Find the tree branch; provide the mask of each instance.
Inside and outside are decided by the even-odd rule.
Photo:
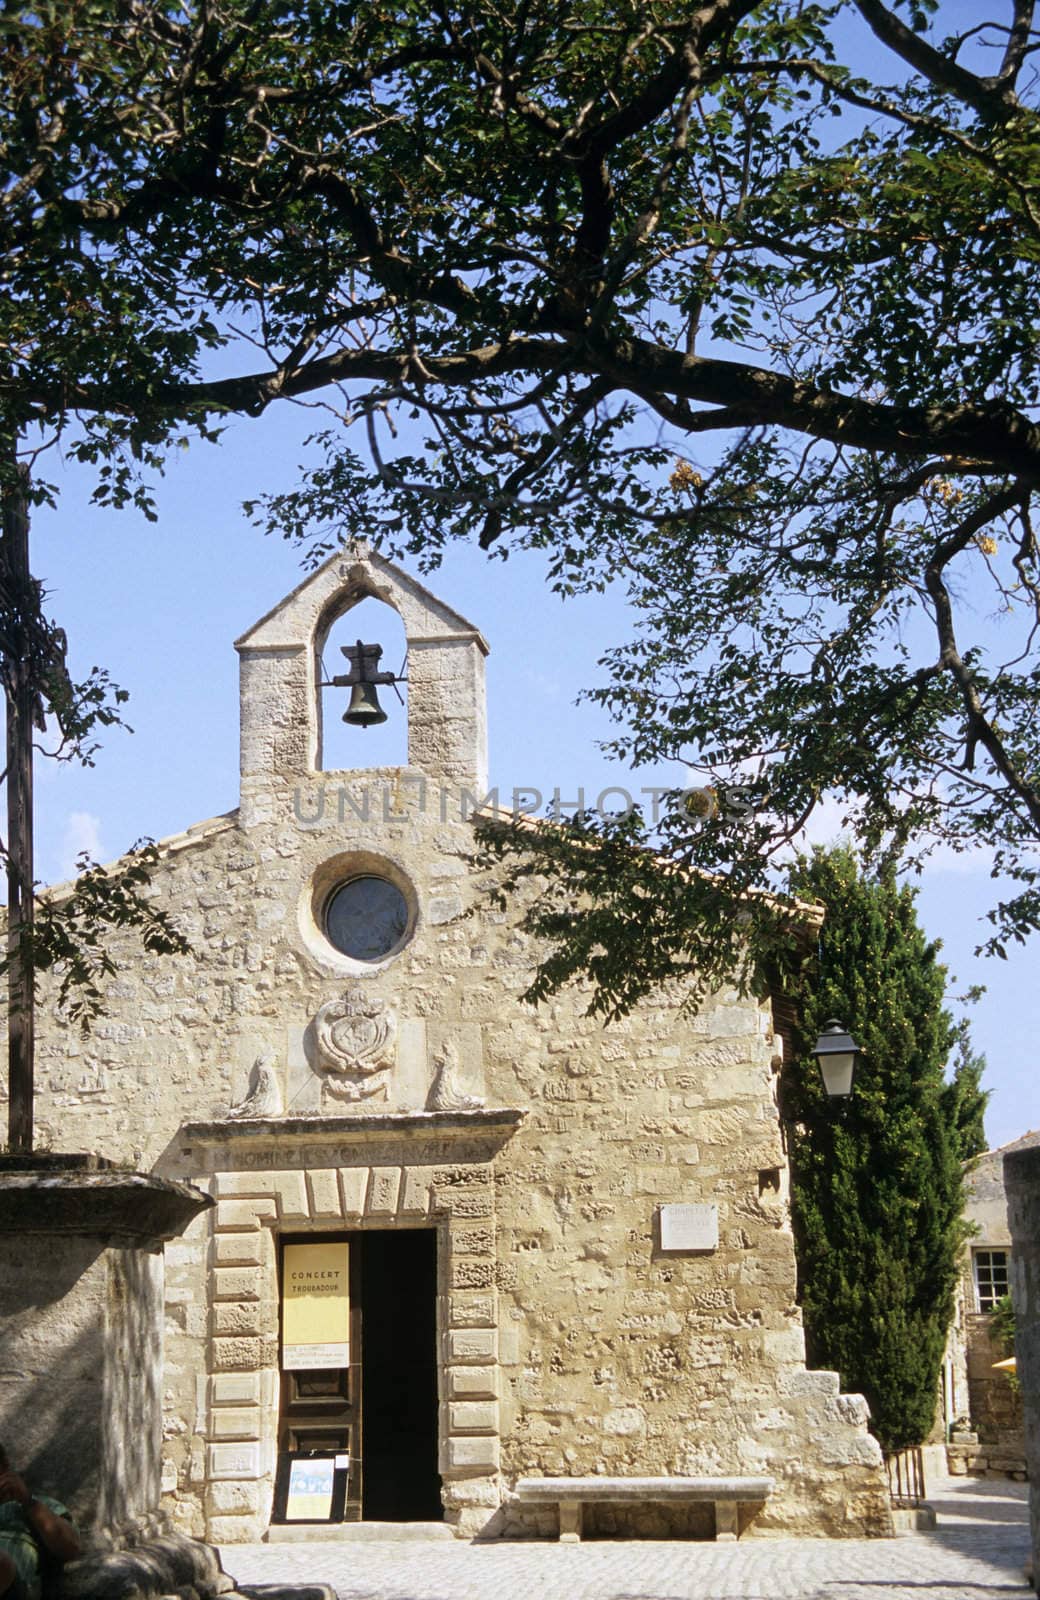
[[[877,38],[935,86],[951,94],[974,109],[985,122],[1002,123],[1021,108],[1010,77],[980,78],[937,50],[878,0],[855,0],[857,8]]]
[[[1040,834],[1040,792],[1025,780],[1009,755],[995,726],[986,714],[973,672],[960,653],[956,638],[950,594],[943,577],[944,564],[964,547],[996,516],[1008,510],[1022,498],[1022,488],[1014,486],[994,496],[969,515],[953,534],[937,547],[925,571],[925,583],[935,609],[935,625],[940,647],[940,663],[957,685],[966,716],[966,747],[964,767],[972,771],[976,744],[982,745],[1007,787],[1024,805],[1036,830]]]
[[[957,458],[959,471],[972,472],[1008,471],[1028,483],[1040,483],[1040,428],[1007,402],[926,407],[893,405],[841,394],[765,368],[713,358],[687,356],[641,339],[578,338],[572,328],[560,327],[563,338],[517,337],[449,355],[423,355],[426,378],[452,388],[493,378],[570,371],[608,380],[607,390],[622,388],[637,396],[652,392],[728,409],[734,425],[776,426],[835,443],[910,457],[921,452]],[[238,412],[257,416],[276,397],[294,398],[331,385],[352,381],[401,382],[414,368],[415,349],[381,350],[349,347],[317,358],[289,373],[280,368],[226,379],[174,384],[139,395],[127,383],[66,385],[60,381],[19,385],[19,398],[51,415],[77,410],[133,415],[140,411],[187,418],[201,413]],[[703,414],[690,423],[695,432],[719,425],[719,419]],[[0,380],[0,403],[11,390],[11,384]]]
[[[1014,14],[998,78],[1002,82],[1009,82],[1014,85],[1028,50],[1035,8],[1034,0],[1014,0]]]

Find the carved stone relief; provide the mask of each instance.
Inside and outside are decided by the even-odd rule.
[[[397,1021],[385,1002],[356,985],[342,996],[323,1005],[313,1020],[317,1070],[323,1077],[322,1099],[356,1101],[387,1093],[390,1073],[396,1061],[397,1041]]]
[[[428,1101],[428,1109],[440,1111],[459,1111],[481,1109],[486,1103],[486,1097],[471,1092],[465,1088],[458,1046],[453,1039],[447,1039],[435,1057],[436,1073]]]
[[[227,1113],[228,1119],[250,1120],[281,1115],[283,1108],[283,1098],[276,1071],[274,1050],[267,1050],[260,1053],[254,1061],[251,1076],[251,1085],[244,1099],[231,1106]]]

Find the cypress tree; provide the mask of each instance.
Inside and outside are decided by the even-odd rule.
[[[981,1155],[988,1147],[984,1126],[984,1111],[990,1092],[981,1088],[981,1081],[986,1065],[985,1057],[972,1049],[966,1023],[959,1027],[958,1047],[954,1073],[946,1088],[949,1114],[958,1140],[962,1160],[969,1161]]]
[[[785,1069],[783,1095],[791,1142],[793,1218],[810,1366],[838,1370],[844,1390],[865,1394],[872,1411],[872,1431],[887,1452],[922,1443],[931,1431],[947,1331],[952,1314],[959,1252],[963,1239],[964,1161],[981,1143],[981,1062],[963,1040],[957,1074],[947,1083],[943,1071],[959,1032],[943,1005],[945,970],[916,920],[914,890],[897,884],[891,871],[864,878],[850,849],[817,850],[795,867],[791,885],[801,897],[822,901],[827,911],[817,954],[795,981],[801,1012],[796,1053]],[[842,1019],[864,1050],[852,1097],[843,1102],[828,1103],[810,1050],[820,1029],[833,1017]]]

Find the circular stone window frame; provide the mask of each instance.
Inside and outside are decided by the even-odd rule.
[[[418,894],[410,877],[398,863],[384,855],[362,850],[340,853],[324,861],[316,868],[302,893],[299,908],[299,922],[301,938],[309,954],[325,969],[337,975],[362,976],[380,972],[393,962],[413,940],[420,921]],[[365,960],[348,955],[333,944],[325,929],[325,913],[333,895],[351,881],[368,877],[382,879],[395,887],[404,897],[407,915],[404,933],[385,954],[374,960]]]

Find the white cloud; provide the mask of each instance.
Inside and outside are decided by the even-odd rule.
[[[64,881],[75,877],[77,872],[77,856],[84,851],[88,852],[95,861],[103,859],[100,818],[86,811],[73,811],[67,816],[62,836],[60,864],[61,877]]]

